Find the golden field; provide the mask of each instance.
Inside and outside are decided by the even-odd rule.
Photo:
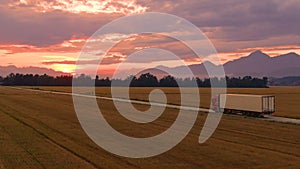
[[[295,125],[264,121],[255,119],[232,116],[223,116],[218,128],[212,137],[202,145],[198,143],[199,134],[207,114],[200,112],[193,128],[186,138],[178,145],[169,151],[158,156],[145,159],[133,159],[120,157],[105,151],[92,142],[84,132],[79,123],[74,110],[71,96],[20,90],[0,86],[0,168],[118,168],[243,168],[300,168],[300,125]],[[131,122],[118,114],[110,100],[99,100],[99,106],[108,122],[117,130],[127,135],[137,137],[149,137],[160,133],[170,126],[178,114],[177,110],[167,108],[160,118],[149,124],[139,124]],[[288,115],[298,117],[296,111],[280,112],[285,106],[296,110],[297,90],[293,88],[285,88],[284,92],[279,88],[269,89],[246,89],[247,92],[262,94],[276,94],[278,105],[280,96],[283,102],[277,113],[284,116]],[[152,90],[139,88],[133,91],[130,97],[142,100],[147,100],[146,93]],[[169,101],[174,104],[178,103],[176,89],[167,88]],[[70,91],[70,88],[60,87],[42,87],[46,90]],[[97,88],[97,95],[109,95],[108,88]],[[135,105],[140,110],[148,109],[146,105]],[[244,89],[229,89],[233,92],[245,92]],[[199,89],[204,93],[209,97],[209,91],[205,89]],[[295,100],[286,98],[292,95]],[[200,102],[205,105],[204,101]]]
[[[272,87],[268,88],[231,88],[227,89],[227,93],[234,94],[247,94],[270,95],[274,95],[276,99],[276,111],[274,115],[277,116],[287,117],[294,118],[300,118],[300,87]],[[130,98],[137,100],[148,100],[149,94],[154,88],[130,88]],[[179,105],[181,100],[180,99],[180,90],[177,88],[161,88],[166,94],[168,101],[168,103],[175,104]],[[210,104],[211,94],[211,90],[208,88],[199,88],[200,98],[200,106],[203,107],[208,108]],[[111,97],[111,89],[107,87],[96,87],[96,95],[100,96],[104,96]],[[37,87],[38,89],[56,91],[72,92],[71,87]],[[196,93],[191,93],[187,90],[184,94],[193,98]],[[189,105],[195,105],[191,99]],[[28,88],[37,88],[35,87],[25,87]]]

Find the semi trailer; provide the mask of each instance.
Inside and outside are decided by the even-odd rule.
[[[258,117],[262,117],[271,115],[275,113],[275,96],[267,95],[258,95],[238,94],[220,94],[216,96],[215,96],[212,101],[214,111],[223,112],[227,114],[239,114],[249,116]]]

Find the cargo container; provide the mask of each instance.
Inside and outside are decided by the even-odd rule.
[[[275,113],[275,96],[265,95],[260,95],[228,94],[219,94],[212,100],[213,106],[215,110],[229,114],[240,114],[250,116],[261,117]]]

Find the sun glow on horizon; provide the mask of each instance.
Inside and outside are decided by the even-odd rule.
[[[65,64],[57,64],[53,65],[50,66],[53,70],[62,72],[64,73],[73,74],[75,69],[75,65]]]

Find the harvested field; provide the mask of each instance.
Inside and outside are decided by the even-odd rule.
[[[300,126],[231,116],[223,116],[218,128],[211,139],[203,144],[198,144],[198,137],[206,116],[206,113],[199,113],[196,123],[186,138],[178,145],[171,150],[158,156],[145,159],[132,159],[120,157],[105,151],[92,142],[83,131],[76,117],[72,102],[72,96],[67,96],[19,90],[4,87],[0,87],[0,111],[0,167],[11,168],[300,168]],[[149,124],[136,124],[127,120],[118,114],[110,100],[99,100],[100,108],[108,122],[116,129],[126,135],[137,137],[149,137],[160,133],[168,128],[176,117],[178,111],[168,108],[160,118]],[[46,89],[66,91],[71,89],[55,87]],[[135,97],[141,99],[142,93],[150,89],[145,90],[135,89],[140,90]],[[103,89],[97,89],[97,95],[107,95]],[[139,109],[147,109],[146,105],[135,105]]]
[[[231,88],[227,89],[227,93],[236,94],[247,94],[270,95],[274,95],[276,98],[276,111],[275,116],[280,116],[285,117],[296,118],[300,119],[300,87],[272,87],[268,88]],[[130,95],[131,99],[142,100],[148,100],[149,94],[154,88],[132,88],[130,91]],[[180,93],[179,89],[175,88],[160,88],[165,92],[168,99],[168,103],[175,104],[180,104]],[[211,91],[208,87],[199,89],[201,100],[201,104],[200,102],[201,107],[209,107],[211,95]],[[33,88],[45,90],[59,91],[72,92],[71,87],[27,87],[29,88]],[[96,87],[96,94],[99,96],[106,96],[110,97],[110,88],[106,87]],[[193,97],[194,93],[187,92],[183,94]],[[189,105],[195,105],[191,100]]]

